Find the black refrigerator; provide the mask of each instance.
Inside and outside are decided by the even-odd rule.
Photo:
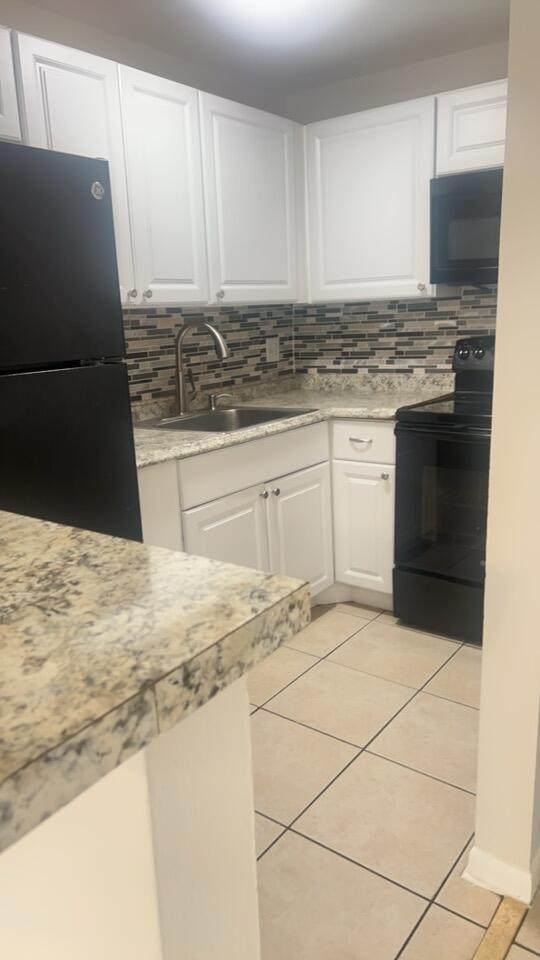
[[[127,372],[123,359],[125,347],[114,235],[110,182],[107,162],[0,141],[0,509],[135,540],[142,538]]]

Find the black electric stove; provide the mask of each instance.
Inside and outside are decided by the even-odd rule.
[[[493,378],[494,336],[460,339],[456,345],[453,363],[456,379],[454,393],[397,410],[396,439],[396,496],[394,594],[394,612],[402,621],[431,632],[481,644],[482,635],[489,462]]]

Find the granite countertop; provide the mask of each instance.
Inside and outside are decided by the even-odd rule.
[[[340,418],[393,420],[400,407],[449,392],[453,379],[450,374],[443,374],[418,378],[404,384],[398,380],[397,389],[386,386],[383,378],[374,376],[371,381],[365,379],[359,389],[332,389],[336,383],[335,377],[319,377],[320,385],[294,387],[294,377],[289,379],[285,389],[279,389],[279,384],[268,387],[263,384],[245,400],[240,393],[235,399],[237,405],[311,408],[314,412],[301,413],[297,416],[227,433],[217,433],[158,429],[136,426],[134,430],[137,466],[142,467],[175,459],[181,459],[294,429],[330,419]]]
[[[0,678],[0,851],[8,846],[50,815],[243,674],[310,621],[309,589],[298,581],[12,514],[0,512],[1,575],[0,624],[2,667]]]

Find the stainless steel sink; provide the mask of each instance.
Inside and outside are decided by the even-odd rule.
[[[231,408],[222,408],[198,414],[190,414],[179,417],[150,422],[138,423],[139,427],[148,427],[172,430],[210,432],[229,432],[276,420],[297,416],[307,413],[314,412],[314,408],[307,409],[299,408],[257,407],[235,407]]]

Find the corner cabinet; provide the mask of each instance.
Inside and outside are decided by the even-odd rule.
[[[434,98],[426,98],[312,124],[306,127],[306,152],[308,195],[308,238],[311,296],[314,301],[429,296],[429,183],[433,174],[434,138]]]
[[[118,264],[122,301],[129,304],[134,281],[126,181],[117,65],[110,61],[67,47],[29,36],[17,35],[21,80],[26,116],[28,143],[33,146],[90,157],[98,157],[109,161]]]
[[[13,61],[11,42],[11,31],[0,26],[0,139],[20,140],[21,134]]]
[[[295,126],[292,121],[201,92],[202,151],[209,255],[210,302],[279,302],[295,300],[297,296],[295,166]]]
[[[200,143],[198,95],[196,90],[168,80],[122,66],[119,70],[126,156],[127,178],[133,245],[135,288],[132,303],[158,305],[195,302],[206,303],[209,298]]]
[[[333,582],[332,528],[329,463],[325,463],[248,488],[186,511],[182,514],[185,549],[191,553],[309,581],[314,596]]]
[[[447,93],[437,96],[437,150],[436,169],[437,175],[448,174],[503,165],[505,146],[507,102],[507,81],[503,80]]]

